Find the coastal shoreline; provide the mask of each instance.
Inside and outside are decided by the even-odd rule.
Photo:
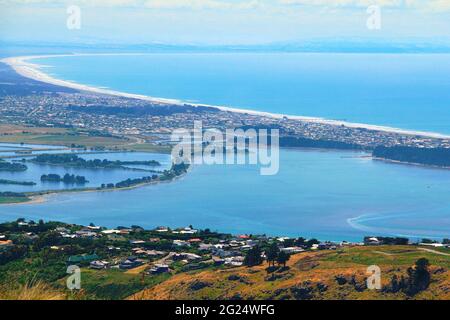
[[[187,104],[196,107],[209,107],[218,109],[225,112],[231,112],[278,119],[285,119],[337,126],[344,126],[350,128],[359,128],[368,130],[432,138],[443,139],[450,139],[450,135],[432,132],[409,130],[384,126],[358,123],[326,119],[322,118],[282,114],[223,106],[210,105],[206,104],[196,104],[175,99],[154,97],[144,95],[128,93],[99,87],[95,87],[82,84],[67,80],[57,79],[47,74],[41,70],[43,66],[35,63],[30,62],[28,60],[63,57],[90,56],[144,55],[148,55],[144,53],[90,53],[88,54],[63,54],[45,55],[23,56],[11,57],[5,58],[0,61],[8,65],[19,74],[24,77],[50,84],[86,92],[108,95],[147,101],[154,103],[166,104],[183,105]]]
[[[415,162],[411,162],[396,160],[385,158],[377,157],[373,157],[372,155],[371,159],[377,161],[393,164],[396,164],[410,166],[414,166],[423,168],[436,169],[442,170],[442,169],[446,170],[450,170],[450,166],[443,166],[427,164],[419,163]]]
[[[6,203],[2,203],[1,206],[11,206],[26,205],[41,204],[46,202],[49,200],[48,198],[58,193],[47,193],[49,194],[37,195],[33,195],[28,197],[29,200],[21,202],[14,202]]]

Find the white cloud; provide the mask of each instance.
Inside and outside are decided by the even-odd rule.
[[[159,9],[181,9],[185,8],[200,9],[249,9],[256,8],[259,4],[258,0],[245,1],[237,2],[224,1],[212,0],[148,0],[144,2],[144,6],[148,8]]]
[[[243,0],[239,1],[221,0],[0,0],[0,4],[11,5],[16,4],[29,5],[33,4],[52,5],[66,5],[73,4],[82,6],[99,7],[133,7],[140,8],[163,9],[253,9],[262,6],[261,0]]]
[[[450,11],[450,0],[0,0],[0,4],[19,4],[26,5],[30,4],[53,5],[61,5],[76,4],[84,6],[99,7],[129,7],[159,9],[169,10],[170,9],[193,9],[197,10],[204,9],[243,9],[270,8],[274,10],[285,7],[296,6],[330,8],[340,8],[342,9],[354,7],[367,7],[371,5],[379,5],[383,7],[403,9],[412,9],[430,11]]]
[[[349,6],[358,7],[367,7],[371,5],[378,5],[383,6],[398,7],[402,5],[405,1],[401,0],[278,0],[279,3],[286,5],[299,5],[312,6],[335,7],[351,7]]]
[[[351,7],[367,7],[371,5],[378,5],[382,7],[424,10],[429,11],[445,11],[450,10],[450,0],[277,0],[282,5],[300,5],[305,6],[328,7],[340,8]]]

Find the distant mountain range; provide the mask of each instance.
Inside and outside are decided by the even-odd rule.
[[[69,51],[78,52],[106,51],[129,52],[325,52],[348,53],[450,53],[450,39],[407,39],[397,40],[373,39],[369,40],[361,38],[326,38],[322,39],[306,40],[292,42],[281,42],[264,44],[246,45],[241,44],[231,45],[180,44],[158,43],[157,42],[128,44],[118,43],[111,43],[100,40],[91,39],[87,41],[80,41],[71,43],[55,42],[1,41],[0,42],[0,52],[15,50],[20,51],[27,50],[51,52]]]

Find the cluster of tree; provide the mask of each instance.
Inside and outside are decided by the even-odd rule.
[[[157,180],[158,178],[157,174],[152,176],[148,176],[140,178],[130,179],[130,178],[126,180],[119,182],[114,185],[115,188],[124,188],[133,186],[138,185],[144,183],[148,183],[154,180]],[[102,188],[105,188],[105,186],[106,185],[102,184]]]
[[[58,174],[54,174],[42,175],[40,179],[41,181],[54,182],[62,182],[66,184],[84,184],[88,182],[84,176],[73,175],[71,175],[67,173],[62,177]]]
[[[373,151],[373,156],[379,158],[403,162],[427,165],[439,166],[446,167],[450,167],[450,148],[426,148],[412,147],[398,146],[390,147],[378,146]]]
[[[26,246],[21,245],[17,245],[15,246],[14,246],[10,249],[0,253],[0,266],[12,261],[19,259],[20,259],[26,255],[27,251],[28,251]]]
[[[287,261],[290,259],[290,255],[287,253],[283,251],[281,251],[276,243],[272,243],[266,252],[266,259],[270,266],[271,262],[274,267],[276,261],[280,266],[281,264],[285,266]]]
[[[430,283],[431,277],[430,270],[429,272],[428,268],[430,264],[426,258],[421,258],[415,262],[415,266],[407,269],[407,275],[406,277],[402,275],[399,278],[396,274],[391,278],[390,284],[383,289],[385,292],[396,293],[400,291],[410,296],[413,296],[418,293],[422,291],[427,289]]]
[[[172,180],[172,179],[185,173],[186,173],[189,167],[189,164],[185,164],[183,161],[183,163],[177,164],[172,164],[172,166],[169,170],[165,170],[161,176],[158,178],[162,181]]]
[[[117,168],[122,167],[125,165],[140,165],[157,166],[161,164],[155,160],[143,161],[112,161],[105,159],[101,160],[101,159],[86,160],[74,154],[42,154],[33,159],[33,161],[42,164],[49,164],[58,165],[73,166],[85,168]]]
[[[283,242],[283,246],[285,247],[289,247],[296,246],[301,247],[305,249],[310,249],[314,244],[318,244],[321,242],[320,241],[314,238],[308,240],[302,237],[298,237],[300,238],[292,239],[285,239]]]
[[[438,243],[438,241],[436,240],[434,240],[426,238],[422,238],[421,241],[421,243],[428,244]]]
[[[323,140],[316,140],[307,138],[288,136],[283,136],[285,137],[280,137],[279,142],[280,147],[293,147],[312,148],[333,149],[356,150],[361,150],[366,149],[362,146],[357,144],[352,144],[344,142],[339,141]]]
[[[264,260],[262,256],[262,252],[259,246],[255,246],[248,250],[244,259],[244,265],[249,266],[254,266],[262,264]]]
[[[26,194],[22,193],[12,192],[6,191],[8,192],[0,192],[0,197],[21,197],[25,198],[27,197]]]
[[[287,260],[289,262],[290,256],[287,252],[281,251],[276,243],[272,243],[266,250],[265,253],[266,259],[270,266],[270,265],[274,266],[276,261],[280,265],[286,266]],[[254,266],[262,264],[264,262],[264,258],[262,256],[262,251],[259,246],[255,246],[248,250],[244,259],[244,265],[249,266]]]
[[[35,182],[17,181],[4,179],[0,179],[0,184],[18,185],[28,186],[32,186],[37,184]]]
[[[55,228],[59,226],[63,226],[65,224],[58,222],[46,222],[46,223],[42,220],[40,219],[37,223],[33,221],[29,221],[27,227],[26,227],[29,231],[34,233],[38,233],[50,230]],[[25,222],[27,221],[23,218],[19,218],[15,221],[2,223],[0,225],[0,232],[18,232],[23,230],[23,227],[18,224],[21,222]]]
[[[19,163],[13,163],[5,161],[0,159],[0,171],[5,171],[18,172],[25,171],[27,170],[27,166],[23,164]]]

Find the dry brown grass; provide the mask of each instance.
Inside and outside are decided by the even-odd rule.
[[[47,284],[38,280],[37,282],[30,282],[26,284],[22,285],[14,285],[4,286],[0,288],[0,300],[63,300],[67,298],[66,294],[63,293],[56,290]]]
[[[0,134],[22,134],[23,132],[27,132],[33,134],[48,134],[63,133],[67,131],[66,129],[62,128],[40,127],[35,127],[25,126],[10,124],[0,124]]]
[[[292,256],[288,263],[289,269],[276,274],[277,279],[268,281],[267,264],[250,268],[245,267],[217,270],[207,270],[203,271],[177,274],[157,285],[134,295],[129,299],[145,299],[156,300],[179,299],[230,299],[238,295],[244,299],[278,299],[291,292],[291,288],[310,286],[315,288],[318,284],[325,285],[328,289],[322,293],[315,291],[313,299],[346,299],[350,300],[361,299],[407,299],[403,293],[391,294],[373,290],[356,291],[352,284],[339,285],[336,280],[336,276],[344,276],[349,279],[354,276],[358,283],[365,283],[367,265],[376,264],[381,267],[383,274],[382,281],[383,285],[387,285],[393,274],[406,274],[406,270],[422,253],[417,250],[401,251],[403,247],[397,247],[400,251],[396,251],[391,247],[376,248],[391,253],[393,257],[371,252],[371,247],[345,249],[340,253],[335,251],[313,252],[306,252]],[[427,253],[426,258],[434,259],[430,269],[433,280],[429,289],[415,296],[414,299],[450,299],[450,258]],[[202,282],[202,289],[192,289],[195,282]],[[228,280],[232,274],[235,280]],[[404,258],[406,261],[397,261]],[[293,298],[291,293],[288,298]]]

